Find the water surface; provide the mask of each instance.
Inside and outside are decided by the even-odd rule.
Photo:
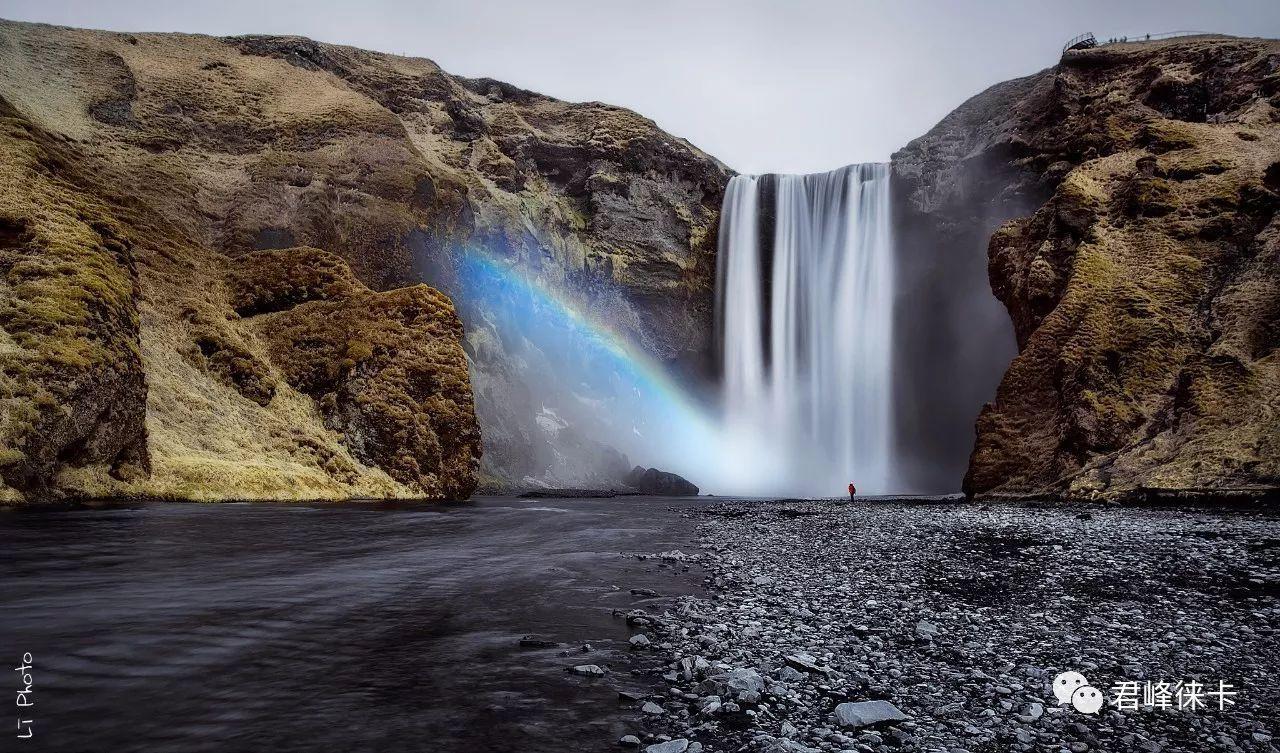
[[[698,502],[643,498],[600,500],[520,500],[492,498],[461,506],[329,505],[145,505],[127,508],[16,510],[0,513],[0,652],[10,668],[32,653],[34,738],[0,745],[5,750],[203,751],[208,750],[340,751],[344,750],[457,751],[613,750],[633,711],[617,704],[616,688],[638,686],[623,656],[629,630],[611,611],[632,606],[661,610],[669,601],[632,596],[630,588],[651,588],[665,596],[695,592],[699,573],[624,555],[694,547],[691,528],[678,509]],[[563,670],[578,663],[612,664],[613,673],[601,680],[578,678]],[[530,632],[567,644],[557,649],[521,649],[517,639]]]

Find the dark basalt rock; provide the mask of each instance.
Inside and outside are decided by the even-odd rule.
[[[645,469],[637,465],[624,479],[625,483],[642,493],[663,496],[696,496],[699,492],[699,488],[695,485],[677,474],[661,471],[654,468]]]
[[[600,499],[611,498],[632,493],[633,492],[621,492],[609,489],[552,488],[531,490],[521,493],[519,497],[530,499]]]

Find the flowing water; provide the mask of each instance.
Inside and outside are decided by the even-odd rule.
[[[661,612],[671,601],[633,596],[630,588],[650,588],[667,597],[697,590],[699,573],[623,555],[690,547],[691,527],[678,510],[698,501],[631,498],[623,500],[488,500],[457,507],[374,505],[150,505],[92,510],[42,509],[0,511],[0,650],[10,670],[31,653],[34,707],[23,710],[35,734],[29,741],[12,738],[17,709],[9,704],[5,751],[515,751],[614,750],[636,709],[618,705],[617,688],[638,688],[625,660],[629,630],[611,611],[638,607]],[[586,662],[614,667],[600,680],[572,676],[565,667]],[[560,648],[528,649],[517,643],[527,633],[562,642]],[[8,670],[4,694],[12,705],[20,674]]]
[[[728,452],[736,456],[749,488],[735,491],[819,496],[840,495],[851,479],[862,492],[883,493],[891,490],[890,443],[890,393],[893,289],[887,164],[861,164],[813,175],[736,176],[729,184],[723,206],[717,289],[717,315],[723,353],[725,427],[730,438]]]

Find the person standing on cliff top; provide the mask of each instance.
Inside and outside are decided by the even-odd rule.
[[[856,494],[856,488],[852,480],[848,485],[848,490],[850,501],[854,501],[853,500]]]

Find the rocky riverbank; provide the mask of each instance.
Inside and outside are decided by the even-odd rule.
[[[634,733],[619,742],[655,753],[697,752],[914,751],[1276,751],[1273,710],[1280,704],[1280,607],[1280,515],[1260,508],[1231,510],[899,502],[837,503],[726,503],[685,512],[698,529],[701,550],[659,555],[705,568],[708,598],[686,597],[661,614],[638,610],[618,614],[633,627],[634,672],[650,676],[663,690],[650,696],[623,694],[622,702],[635,707]],[[1063,671],[1080,671],[1108,700],[1097,714],[1088,714],[1057,702],[1050,683]],[[1184,684],[1169,710],[1144,706],[1143,688],[1163,682]],[[1137,709],[1116,707],[1118,684],[1137,683]],[[1193,681],[1202,684],[1204,708],[1178,709]],[[1220,710],[1219,680],[1236,692]]]

